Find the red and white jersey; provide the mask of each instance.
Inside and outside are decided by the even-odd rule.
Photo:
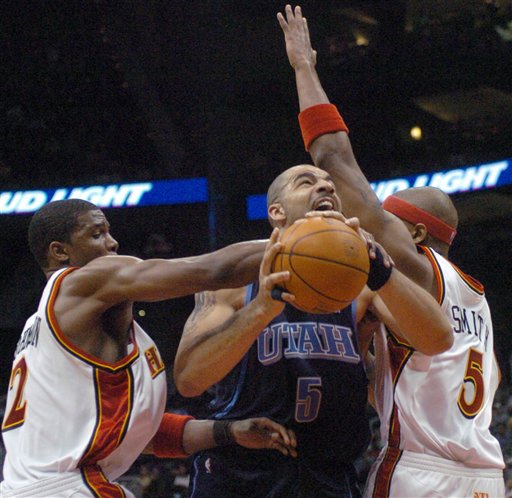
[[[2,429],[6,452],[1,492],[26,488],[38,481],[70,478],[70,473],[81,474],[85,484],[99,496],[124,496],[119,486],[109,483],[128,470],[157,431],[163,414],[166,402],[166,383],[165,368],[155,344],[137,323],[133,322],[127,356],[115,363],[105,362],[79,349],[64,336],[55,317],[53,306],[62,281],[73,269],[69,268],[55,273],[45,287],[37,312],[28,319],[16,348]]]
[[[482,284],[467,275],[447,260],[429,248],[421,247],[434,268],[439,290],[438,301],[453,327],[454,343],[449,351],[430,357],[416,351],[383,329],[375,336],[376,375],[375,396],[381,424],[381,436],[388,448],[387,471],[392,472],[393,461],[400,459],[400,450],[426,454],[462,463],[467,467],[504,469],[504,462],[499,443],[491,434],[489,428],[491,421],[494,396],[500,379],[500,374],[493,348],[493,330],[490,312]]]

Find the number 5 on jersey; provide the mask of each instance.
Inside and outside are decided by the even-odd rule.
[[[299,377],[297,380],[297,388],[295,414],[295,420],[300,423],[311,422],[317,418],[321,403],[322,397],[322,392],[321,390],[322,382],[320,377]]]
[[[464,382],[461,388],[458,399],[458,406],[464,416],[468,418],[473,418],[478,414],[482,407],[484,396],[483,359],[483,354],[475,349],[470,349],[464,378]],[[473,393],[472,399],[468,400],[470,396],[471,386]],[[470,385],[466,385],[469,381]]]

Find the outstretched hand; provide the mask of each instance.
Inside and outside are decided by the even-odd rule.
[[[252,449],[273,449],[278,451],[287,456],[297,457],[296,445],[297,446],[295,433],[291,429],[287,429],[280,424],[264,417],[241,420],[231,422],[231,431],[237,444]]]
[[[306,19],[302,16],[302,12],[300,6],[296,6],[294,10],[288,3],[285,8],[285,12],[286,18],[280,11],[276,16],[285,36],[286,49],[289,61],[292,67],[295,68],[302,63],[306,63],[315,66],[317,53],[311,46],[309,31]]]
[[[279,241],[279,230],[275,227],[266,246],[264,255],[260,266],[259,283],[259,289],[257,297],[255,299],[266,313],[276,316],[283,310],[286,302],[293,303],[295,299],[294,295],[281,290],[279,285],[290,279],[290,273],[286,271],[272,273],[272,264],[282,247]],[[275,294],[278,290],[279,298],[274,298]]]

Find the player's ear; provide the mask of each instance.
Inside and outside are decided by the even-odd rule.
[[[421,223],[419,223],[414,226],[412,233],[413,240],[415,244],[419,244],[423,243],[426,239],[428,235],[428,233],[427,229],[425,225]]]
[[[280,203],[272,203],[268,208],[268,215],[269,219],[273,221],[277,225],[282,225],[286,220],[286,214],[284,209]]]
[[[54,241],[50,243],[48,250],[48,261],[56,261],[62,264],[68,264],[70,259],[68,252],[68,245],[65,243],[57,241]]]

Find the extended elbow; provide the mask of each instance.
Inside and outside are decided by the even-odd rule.
[[[197,382],[196,377],[190,375],[186,368],[180,367],[180,363],[183,363],[176,358],[175,362],[173,374],[175,386],[180,395],[189,398],[199,396],[205,392],[206,388],[202,385]]]
[[[454,341],[453,337],[453,333],[451,327],[445,327],[440,333],[435,336],[432,336],[430,341],[425,346],[422,351],[425,354],[431,356],[435,355],[440,354],[449,350],[452,346]]]
[[[192,381],[183,379],[176,376],[175,381],[176,388],[180,395],[184,397],[189,398],[200,396],[204,393],[206,389],[196,383]]]
[[[437,347],[438,351],[437,350],[436,354],[439,354],[449,350],[453,345],[454,341],[453,334],[451,327],[450,327],[447,332],[443,336],[437,343]]]

